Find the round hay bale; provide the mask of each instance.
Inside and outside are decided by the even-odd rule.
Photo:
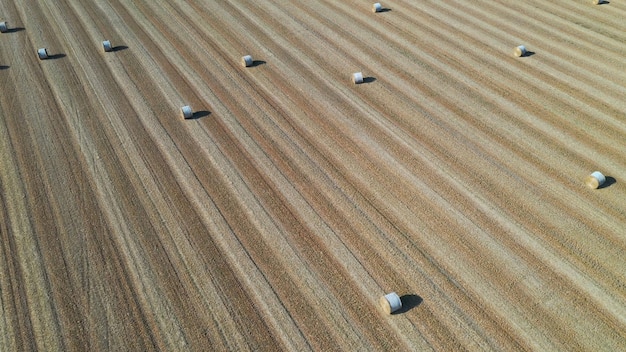
[[[104,52],[109,52],[113,49],[111,44],[109,40],[106,40],[102,42]]]
[[[43,60],[48,58],[48,52],[46,48],[40,48],[37,53],[40,60]]]
[[[248,67],[252,66],[253,62],[253,59],[251,55],[246,55],[241,58],[241,62],[242,66],[247,67]]]
[[[358,84],[363,83],[363,77],[362,72],[357,72],[352,74],[352,79],[354,83],[354,84]]]
[[[192,109],[188,104],[187,106],[183,106],[181,109],[182,113],[184,119],[189,119],[193,117],[193,113]]]
[[[377,13],[377,12],[381,12],[382,8],[382,5],[379,3],[374,3],[372,6],[372,12]]]
[[[516,57],[521,57],[525,55],[526,55],[527,51],[524,45],[519,45],[521,46],[516,47],[514,52]]]
[[[603,0],[594,0],[591,2],[595,5],[598,5],[603,3]]]
[[[606,178],[602,173],[598,171],[594,171],[594,172],[585,178],[585,183],[588,187],[592,189],[596,189],[603,185],[605,183],[606,179]]]
[[[382,296],[379,300],[379,304],[385,313],[390,314],[402,308],[402,303],[400,297],[394,292]]]
[[[0,32],[3,33],[7,32],[8,30],[8,23],[6,21],[2,21],[1,23],[0,21]]]

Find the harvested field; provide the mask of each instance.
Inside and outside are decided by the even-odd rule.
[[[9,29],[0,35],[0,239],[0,350],[70,351],[75,350],[257,350],[272,351],[459,350],[626,351],[626,62],[626,3],[613,0],[597,6],[588,1],[550,2],[535,0],[388,1],[381,13],[372,13],[370,1],[225,0],[9,0],[0,2],[0,21],[8,21]],[[380,310],[379,297],[394,290],[402,297],[403,309],[389,316]],[[596,169],[608,177],[599,190],[586,187],[584,179]],[[530,52],[517,58],[512,50],[523,43]],[[350,74],[363,71],[363,84],[353,85]],[[49,59],[39,61],[37,48],[48,48]],[[194,108],[190,119],[180,116],[185,104]],[[250,68],[241,66],[243,54],[255,59]],[[104,39],[114,44],[111,52],[103,52]]]

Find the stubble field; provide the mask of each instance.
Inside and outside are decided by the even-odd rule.
[[[587,1],[550,2],[535,0],[396,0],[382,3],[385,11],[372,14],[370,1],[225,0],[11,0],[0,2],[0,20],[8,21],[10,31],[0,34],[0,302],[0,351],[138,350],[349,350],[459,350],[626,351],[626,78],[626,2],[614,0],[599,6]],[[381,312],[378,297],[393,290],[402,297],[404,308],[391,316]],[[608,176],[605,186],[591,191],[582,180],[596,169]],[[194,108],[194,117],[185,121],[179,113],[184,104]],[[532,53],[515,58],[513,49],[523,43]],[[256,61],[252,67],[241,67],[240,58],[249,53]],[[361,70],[366,82],[354,86],[350,75]],[[51,58],[39,61],[36,50],[46,46]],[[101,41],[110,40],[115,50],[104,54]]]

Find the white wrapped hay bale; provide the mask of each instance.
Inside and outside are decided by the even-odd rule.
[[[527,52],[527,50],[524,45],[521,45],[516,47],[514,52],[515,54],[515,56],[520,57],[525,56]]]
[[[1,23],[0,21],[0,32],[4,33],[8,31],[8,23],[6,21],[2,21]]]
[[[377,13],[377,12],[381,12],[382,10],[382,5],[379,3],[374,3],[372,6],[372,12]]]
[[[241,62],[242,66],[247,67],[248,67],[252,66],[253,62],[253,59],[251,55],[246,55],[241,58]]]
[[[37,53],[40,60],[43,60],[48,58],[48,52],[46,48],[40,48]]]
[[[104,52],[108,52],[112,51],[113,48],[109,40],[106,40],[102,42]]]
[[[379,304],[385,313],[390,314],[402,308],[402,303],[400,297],[394,292],[382,296],[379,300]]]
[[[189,119],[193,117],[193,112],[192,108],[188,105],[187,106],[183,106],[181,109],[182,113],[184,119]]]
[[[352,74],[352,79],[354,83],[354,84],[358,84],[363,83],[363,77],[362,72],[357,72]]]
[[[593,173],[586,177],[585,182],[585,183],[588,187],[592,189],[596,189],[603,185],[605,183],[606,179],[606,178],[602,173],[598,171],[594,171]]]

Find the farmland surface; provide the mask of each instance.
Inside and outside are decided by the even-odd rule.
[[[0,36],[0,351],[291,350],[382,350],[617,351],[626,349],[626,2],[511,0],[396,0],[383,3],[384,12],[372,13],[371,2],[358,0],[7,0],[0,2],[0,20],[8,22],[9,30]],[[395,290],[405,306],[393,315],[384,314],[378,305],[379,296]],[[608,177],[603,188],[587,189],[583,179],[597,169]],[[195,112],[191,119],[183,120],[179,108],[189,104]],[[251,67],[241,67],[240,58],[249,53],[255,60]],[[530,53],[516,58],[512,50],[522,43]],[[363,72],[364,84],[351,83],[353,72]],[[37,48],[48,48],[49,59],[38,60]],[[115,49],[103,53],[101,41],[109,39]]]

